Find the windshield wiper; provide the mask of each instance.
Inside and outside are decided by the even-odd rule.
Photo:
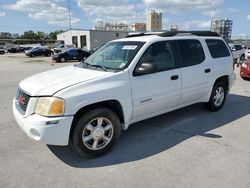
[[[83,63],[85,67],[90,66],[100,68],[107,72],[107,68],[101,65],[96,65],[98,64],[93,65],[86,62],[81,62]]]

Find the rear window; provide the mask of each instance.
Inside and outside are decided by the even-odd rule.
[[[226,57],[230,56],[230,53],[225,43],[221,40],[212,39],[208,39],[207,38],[206,43],[209,49],[210,53],[213,58],[217,58]]]
[[[234,45],[236,50],[242,50],[243,48],[243,46],[239,45]]]

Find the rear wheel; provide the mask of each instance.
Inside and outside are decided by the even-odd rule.
[[[226,84],[223,82],[217,82],[214,86],[210,97],[209,102],[205,103],[204,104],[206,108],[210,111],[216,111],[220,110],[223,106],[226,98]]]
[[[119,137],[121,130],[121,124],[119,119],[117,115],[111,110],[107,108],[102,107],[94,109],[86,113],[79,118],[75,125],[75,127],[72,133],[71,140],[71,145],[76,152],[82,156],[87,157],[94,157],[102,155],[110,150]]]

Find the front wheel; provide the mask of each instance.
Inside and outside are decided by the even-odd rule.
[[[66,60],[66,59],[62,57],[61,59],[60,57],[60,62],[64,63]]]
[[[87,157],[96,157],[102,155],[110,150],[119,137],[121,130],[121,124],[119,119],[117,115],[111,110],[107,108],[101,107],[100,108],[94,109],[89,111],[80,117],[76,123],[73,131],[71,137],[71,145],[76,152],[82,156]]]
[[[206,108],[210,111],[216,111],[220,110],[223,106],[226,98],[226,86],[224,82],[219,82],[214,85],[209,101],[210,102],[204,103],[204,104]]]

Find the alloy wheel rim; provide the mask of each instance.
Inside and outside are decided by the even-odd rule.
[[[88,149],[93,150],[99,150],[105,147],[109,144],[113,137],[114,128],[113,127],[112,123],[106,118],[102,117],[98,117],[93,119],[92,119],[85,127],[82,133],[82,139],[83,143]]]
[[[214,105],[218,107],[222,105],[225,95],[225,91],[224,91],[223,87],[218,87],[215,92],[214,99]]]

